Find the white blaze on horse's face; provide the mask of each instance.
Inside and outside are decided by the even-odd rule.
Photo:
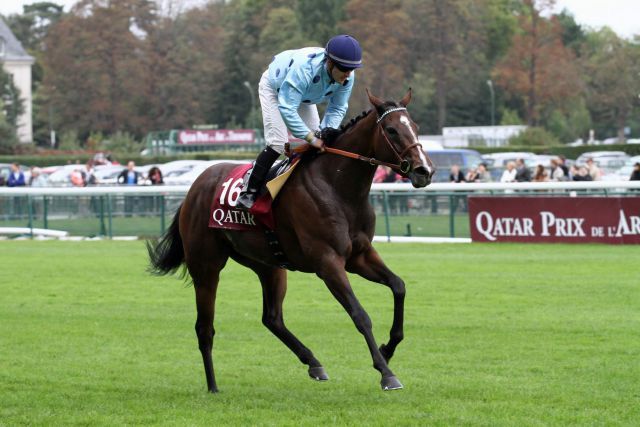
[[[418,138],[412,127],[409,119],[406,115],[402,114],[400,118],[400,122],[406,126],[409,130],[412,137],[414,143],[419,143]],[[422,165],[427,169],[429,176],[432,172],[432,170],[428,163],[424,154],[420,146],[418,150]]]

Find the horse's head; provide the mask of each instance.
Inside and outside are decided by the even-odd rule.
[[[399,103],[393,102],[386,102],[373,95],[367,89],[367,94],[371,103],[375,108],[378,117],[377,122],[379,130],[374,139],[374,150],[377,157],[398,165],[398,171],[401,175],[410,179],[413,186],[417,188],[424,187],[430,184],[435,169],[431,160],[423,150],[418,141],[417,130],[417,125],[412,121],[406,108],[411,98],[411,88]]]

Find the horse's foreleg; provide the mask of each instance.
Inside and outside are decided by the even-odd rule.
[[[383,262],[376,250],[370,247],[369,250],[352,259],[347,265],[347,271],[357,274],[370,281],[382,284],[390,288],[393,294],[394,302],[394,313],[389,342],[380,346],[380,351],[388,363],[394,353],[397,346],[402,340],[404,336],[403,329],[405,286],[403,280],[393,273]]]
[[[286,271],[279,268],[272,268],[257,271],[262,285],[263,293],[263,312],[262,321],[265,326],[289,348],[299,359],[304,364],[309,366],[308,372],[310,377],[319,381],[327,381],[329,378],[321,364],[314,356],[312,352],[298,340],[296,336],[288,330],[284,323],[282,309],[283,301],[287,291]]]
[[[372,330],[372,323],[369,316],[357,299],[350,285],[344,268],[342,262],[337,259],[332,260],[324,263],[318,274],[323,280],[332,294],[345,309],[352,319],[359,332],[364,336],[373,360],[373,365],[382,375],[381,385],[384,390],[401,389],[403,386],[390,369],[385,358],[377,346]]]

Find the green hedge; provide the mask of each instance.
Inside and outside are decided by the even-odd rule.
[[[498,148],[480,147],[469,147],[483,154],[498,152],[525,151],[540,154],[548,154],[563,155],[570,159],[575,159],[583,153],[591,151],[623,151],[631,156],[640,155],[640,144],[619,144],[615,145],[607,145],[571,147],[565,146],[537,147],[515,147],[511,146]],[[126,164],[130,160],[135,161],[137,165],[142,165],[156,163],[165,163],[170,161],[190,159],[195,160],[215,160],[220,159],[241,160],[245,159],[250,160],[255,159],[258,153],[250,151],[213,151],[211,152],[197,152],[175,155],[143,157],[138,154],[133,155],[117,154],[113,157],[122,164]],[[0,163],[8,163],[17,162],[23,165],[44,167],[78,162],[85,163],[93,157],[93,153],[81,154],[39,155],[34,154],[24,155],[0,155]]]

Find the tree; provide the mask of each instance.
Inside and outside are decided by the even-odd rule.
[[[583,63],[585,78],[587,82],[587,95],[589,103],[589,108],[596,121],[600,124],[597,130],[599,134],[609,135],[609,130],[616,130],[618,138],[622,140],[625,138],[624,129],[628,124],[633,112],[638,106],[638,96],[640,92],[640,45],[621,39],[611,29],[605,28],[588,36]]]
[[[7,119],[5,115],[0,113],[0,153],[10,153],[15,145],[18,144],[18,141],[16,133],[16,127],[10,123]],[[1,98],[0,101],[0,110],[5,111],[5,106]]]
[[[487,1],[453,0],[445,2],[434,0],[414,0],[405,3],[405,9],[411,18],[411,32],[407,41],[413,69],[425,72],[432,77],[434,84],[434,99],[428,116],[420,119],[430,124],[429,131],[440,132],[443,126],[454,124],[476,124],[484,121],[490,114],[490,103],[486,85],[490,67],[487,55],[490,30],[489,23],[494,22],[489,16],[498,16],[501,10],[498,0]],[[494,24],[498,28],[502,28],[503,24]],[[496,38],[495,45],[500,45]]]
[[[296,3],[296,15],[300,30],[314,42],[308,46],[324,46],[330,38],[339,33],[339,24],[345,17],[345,8],[346,0],[298,0]]]
[[[244,86],[245,80],[255,88],[262,73],[272,57],[276,52],[264,52],[259,49],[261,32],[268,19],[268,15],[271,10],[288,4],[291,9],[292,3],[279,1],[269,2],[265,0],[238,0],[226,5],[223,23],[224,33],[224,40],[222,44],[222,52],[225,59],[221,76],[224,76],[214,101],[216,106],[215,110],[211,111],[209,117],[209,122],[222,124],[244,122],[250,113],[252,103],[248,99],[249,94]]]
[[[0,110],[0,115],[4,116],[8,124],[14,128],[17,128],[18,119],[24,112],[24,103],[20,96],[20,92],[14,83],[12,75],[4,71],[2,64],[0,62],[0,98],[2,102],[2,107]]]
[[[288,8],[283,7],[273,9],[269,11],[267,21],[260,34],[259,39],[259,46],[261,51],[277,53],[285,50],[294,49],[298,49],[304,46],[312,46],[317,44],[315,42],[307,40],[300,28],[295,12]]]
[[[221,85],[224,60],[220,47],[224,41],[221,21],[222,4],[210,3],[201,8],[192,9],[172,17],[165,16],[158,20],[149,32],[144,44],[143,68],[147,77],[143,87],[143,96],[138,102],[138,113],[146,117],[147,129],[166,129],[186,127],[207,122],[207,117],[218,107],[214,100]]]
[[[410,28],[408,15],[401,7],[401,0],[350,0],[346,6],[346,12],[347,20],[339,24],[342,31],[350,33],[359,41],[363,50],[363,68],[356,71],[356,85],[352,94],[351,107],[357,111],[370,108],[369,102],[364,89],[368,88],[376,95],[383,98],[396,99],[405,93],[407,88],[400,85],[407,80],[409,73],[409,51],[406,42],[409,37]]]
[[[555,16],[561,27],[562,41],[565,46],[571,48],[576,56],[580,55],[581,46],[583,45],[586,40],[586,35],[581,25],[576,22],[574,16],[565,9],[559,14]]]
[[[155,12],[153,3],[146,0],[83,0],[74,7],[71,13],[62,18],[49,33],[45,40],[47,47],[44,61],[46,94],[53,107],[54,117],[59,123],[58,130],[78,129],[82,138],[92,131],[101,131],[109,134],[118,130],[136,132],[145,126],[145,117],[138,114],[136,101],[141,98],[144,78],[141,56],[144,51],[143,41],[151,26]]]
[[[565,103],[580,94],[581,86],[578,70],[572,52],[562,44],[561,28],[556,18],[547,21],[541,14],[553,5],[553,1],[524,0],[525,12],[519,16],[519,31],[514,37],[512,45],[506,55],[497,65],[494,71],[495,81],[513,96],[523,98],[525,106],[524,116],[528,125],[536,125],[545,111],[560,108]]]
[[[49,30],[63,15],[63,6],[52,2],[36,2],[31,4],[23,6],[23,13],[9,15],[7,19],[7,23],[18,40],[20,40],[24,48],[31,53],[42,51],[45,49],[44,40]]]

